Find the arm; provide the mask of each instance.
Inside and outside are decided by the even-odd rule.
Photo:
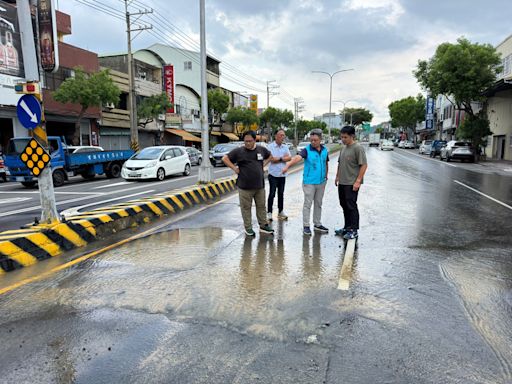
[[[239,174],[240,171],[238,167],[230,160],[228,155],[224,155],[222,159],[225,165],[232,169],[236,174]]]
[[[326,180],[328,180],[329,165],[329,161],[326,161]]]
[[[358,191],[360,187],[365,173],[368,167],[367,164],[363,164],[360,169],[356,181],[353,186],[353,190],[356,191]]]
[[[289,162],[288,161],[282,171],[283,174],[287,172],[290,167],[296,164],[302,160],[302,156],[300,155],[295,155]]]

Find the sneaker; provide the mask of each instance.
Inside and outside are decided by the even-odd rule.
[[[272,214],[272,212],[268,212],[267,215],[267,220],[269,221],[273,221]]]
[[[246,228],[245,231],[246,235],[249,236],[255,236],[255,233],[253,229],[251,228]]]
[[[288,220],[288,216],[283,212],[285,211],[281,211],[280,213],[279,211],[278,218],[278,219],[283,220]]]
[[[312,234],[311,230],[309,226],[305,226],[303,229],[303,233],[306,235],[310,235]]]
[[[259,231],[262,233],[270,234],[274,234],[274,230],[267,224],[265,225],[260,227]]]
[[[342,237],[347,240],[356,239],[358,238],[358,231],[356,230],[348,230],[344,236]]]
[[[321,232],[324,233],[328,233],[328,228],[327,228],[322,225],[315,225],[314,227],[315,231]]]
[[[335,235],[338,236],[344,236],[347,232],[348,230],[345,228],[341,228],[343,229],[339,229],[335,230]]]

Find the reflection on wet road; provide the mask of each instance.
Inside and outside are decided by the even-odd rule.
[[[2,380],[6,382],[75,383],[425,383],[512,383],[512,244],[510,226],[511,213],[492,202],[450,181],[453,176],[482,189],[458,170],[415,159],[409,162],[398,154],[368,150],[371,167],[360,197],[362,229],[354,256],[348,291],[338,290],[346,244],[334,234],[302,236],[300,173],[289,177],[287,184],[286,210],[291,219],[273,223],[277,236],[244,237],[236,196],[195,216],[173,223],[157,233],[118,248],[46,279],[23,287],[0,297],[0,351],[3,357]],[[324,203],[324,224],[332,230],[342,225],[335,187],[329,184]],[[506,198],[508,192],[497,192],[496,198]]]

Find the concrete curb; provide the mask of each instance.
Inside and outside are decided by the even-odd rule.
[[[208,185],[197,185],[145,198],[134,200],[105,207],[68,217],[66,221],[55,225],[51,227],[39,225],[26,229],[5,231],[0,233],[0,276],[10,271],[32,265],[36,263],[62,254],[67,251],[84,246],[98,239],[105,238],[114,233],[149,222],[157,218],[175,213],[196,205],[212,201],[236,189],[236,177],[226,177]]]

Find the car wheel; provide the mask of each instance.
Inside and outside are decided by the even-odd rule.
[[[118,178],[121,174],[121,167],[119,164],[115,163],[113,163],[107,171],[106,174],[107,178]]]
[[[65,175],[63,171],[61,170],[57,170],[55,171],[54,171],[52,176],[53,182],[54,187],[59,187],[63,185],[65,181]]]
[[[202,162],[202,158],[198,158],[197,165],[200,166]]]
[[[163,181],[165,178],[165,170],[163,168],[159,168],[157,171],[156,179],[159,181]]]
[[[183,174],[185,176],[189,176],[190,174],[190,168],[191,170],[190,164],[186,164]]]

